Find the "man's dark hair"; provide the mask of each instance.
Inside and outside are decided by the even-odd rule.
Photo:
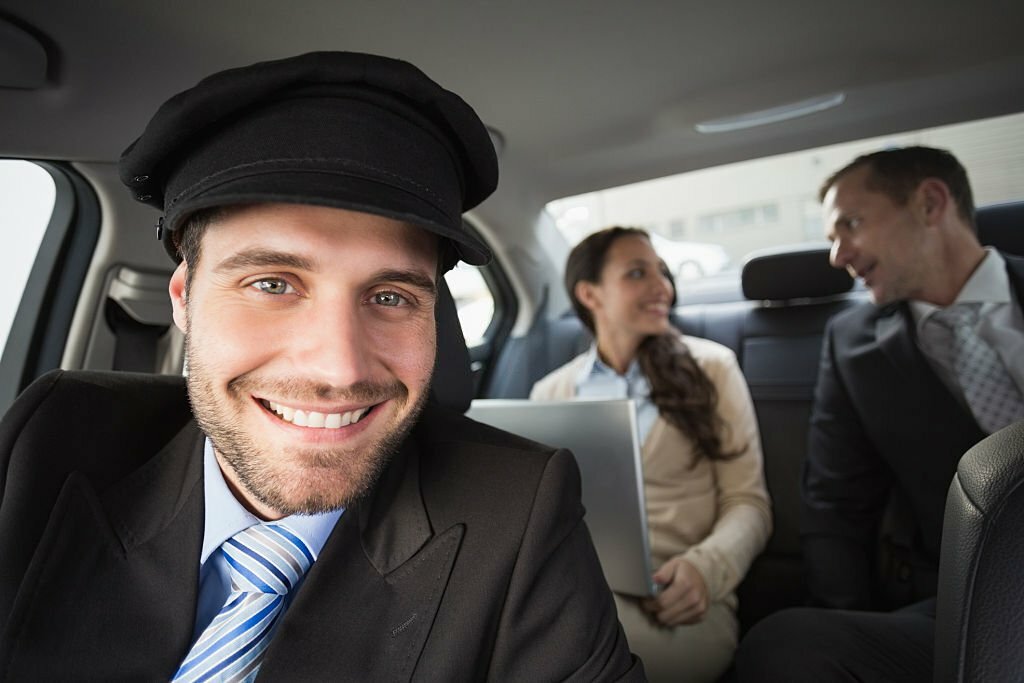
[[[232,210],[228,207],[215,207],[196,211],[187,218],[174,237],[178,255],[182,260],[186,261],[190,269],[195,268],[198,264],[201,253],[201,241],[207,227],[215,221],[227,215]]]
[[[819,200],[823,201],[829,189],[845,176],[862,167],[868,166],[867,189],[885,194],[896,204],[902,206],[908,202],[911,194],[925,179],[934,178],[941,180],[946,184],[957,206],[959,216],[975,231],[975,209],[973,197],[966,170],[952,154],[945,150],[920,146],[884,150],[860,156],[833,174],[824,182],[819,191]]]

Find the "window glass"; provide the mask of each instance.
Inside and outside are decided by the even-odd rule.
[[[732,279],[747,254],[753,250],[793,243],[823,240],[822,219],[817,194],[820,185],[830,174],[862,154],[893,146],[924,145],[949,149],[967,168],[977,206],[1024,199],[1024,113],[862,140],[701,170],[557,200],[547,206],[568,243],[575,244],[589,233],[611,225],[639,226],[666,239],[654,247],[683,280],[717,275]]]
[[[0,295],[0,348],[4,347],[44,233],[49,223],[55,203],[55,185],[49,173],[34,163],[24,161],[0,159],[0,232],[3,236],[5,255],[5,285]]]
[[[494,298],[489,288],[478,268],[461,262],[445,274],[445,279],[454,299],[467,347],[476,346],[484,341],[485,333],[494,315]]]

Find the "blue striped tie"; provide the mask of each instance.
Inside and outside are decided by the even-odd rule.
[[[290,530],[279,524],[258,524],[243,531],[224,542],[220,548],[230,568],[232,590],[224,606],[192,647],[173,679],[182,683],[198,681],[250,681],[255,679],[264,652],[270,641],[288,593],[304,575],[314,559],[306,544]]]

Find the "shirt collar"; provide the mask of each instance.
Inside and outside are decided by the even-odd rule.
[[[612,368],[602,361],[598,353],[596,343],[592,343],[586,354],[582,367],[577,379],[577,384],[588,379],[603,377],[619,377],[618,373]],[[642,375],[638,360],[634,357],[622,377],[631,382],[637,379]]]
[[[201,565],[229,538],[244,530],[262,522],[259,518],[247,511],[230,492],[216,459],[211,441],[206,437],[204,448],[204,472],[205,518],[203,545],[200,560]],[[317,515],[292,515],[280,520],[306,543],[315,560],[344,510],[337,510]]]
[[[986,255],[961,289],[952,305],[967,303],[998,304],[1011,303],[1009,278],[1004,260],[997,250],[990,247],[985,247]],[[908,303],[919,333],[930,316],[940,308],[927,302],[912,299]]]

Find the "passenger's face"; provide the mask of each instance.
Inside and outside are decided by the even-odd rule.
[[[896,301],[918,298],[925,283],[929,264],[924,247],[925,225],[922,217],[914,211],[914,198],[905,206],[899,206],[885,194],[867,189],[868,168],[862,167],[847,174],[830,188],[823,201],[826,237],[832,241],[830,261],[835,268],[844,268],[853,276],[862,278],[876,304],[881,305]]]
[[[212,441],[222,470],[235,495],[264,518],[329,510],[349,505],[371,486],[391,453],[415,420],[425,398],[434,363],[436,338],[434,314],[437,240],[424,230],[387,218],[330,208],[282,204],[265,204],[243,208],[212,224],[202,237],[200,263],[190,270],[184,262],[173,275],[170,288],[176,324],[187,332],[188,390],[199,425]],[[186,269],[192,279],[186,302]]]
[[[587,305],[593,314],[598,334],[626,335],[638,342],[647,336],[664,333],[669,329],[668,317],[673,296],[673,290],[665,265],[657,255],[648,239],[640,235],[626,235],[615,240],[607,252],[599,283],[588,285],[592,292]]]

